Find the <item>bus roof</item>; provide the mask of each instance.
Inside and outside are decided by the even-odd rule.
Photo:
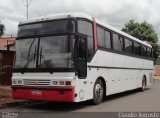
[[[25,24],[38,22],[50,20],[60,19],[69,18],[69,17],[74,18],[74,17],[77,18],[75,17],[85,18],[89,20],[93,21],[92,16],[89,15],[84,13],[78,12],[75,12],[71,13],[61,13],[50,15],[45,16],[32,19],[28,19],[30,20],[20,22],[20,25]],[[124,36],[136,41],[149,47],[152,47],[150,44],[144,41],[142,41],[132,36],[127,34],[128,33],[124,33],[124,32],[109,25],[97,19],[96,18],[96,23],[109,29]]]
[[[31,23],[43,21],[49,20],[62,19],[71,17],[72,18],[80,17],[81,18],[85,18],[91,20],[92,20],[92,17],[89,15],[84,13],[78,12],[74,12],[72,13],[61,13],[50,15],[39,17],[27,20],[20,22],[20,25],[23,24]]]

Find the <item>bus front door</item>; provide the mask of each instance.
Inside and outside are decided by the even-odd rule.
[[[87,40],[86,36],[80,36],[78,42],[78,77],[81,79],[85,79],[87,76]]]

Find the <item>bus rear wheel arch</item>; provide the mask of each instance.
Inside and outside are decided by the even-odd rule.
[[[105,80],[102,78],[98,78],[95,83],[94,85],[93,92],[93,104],[97,105],[101,103],[102,102],[104,97],[106,93],[106,87]]]
[[[144,75],[142,80],[142,84],[141,91],[145,91],[146,89],[147,83],[146,76]]]

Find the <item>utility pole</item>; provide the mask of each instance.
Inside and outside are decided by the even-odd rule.
[[[28,21],[29,15],[28,9],[32,1],[33,0],[22,0],[23,5],[26,7],[27,11],[26,10],[27,19]]]

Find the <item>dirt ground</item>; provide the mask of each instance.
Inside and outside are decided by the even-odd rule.
[[[154,79],[159,79],[160,81],[160,76],[154,76]]]
[[[0,107],[3,105],[10,103],[19,102],[23,101],[21,100],[16,100],[12,98],[11,87],[9,86],[0,86]]]

